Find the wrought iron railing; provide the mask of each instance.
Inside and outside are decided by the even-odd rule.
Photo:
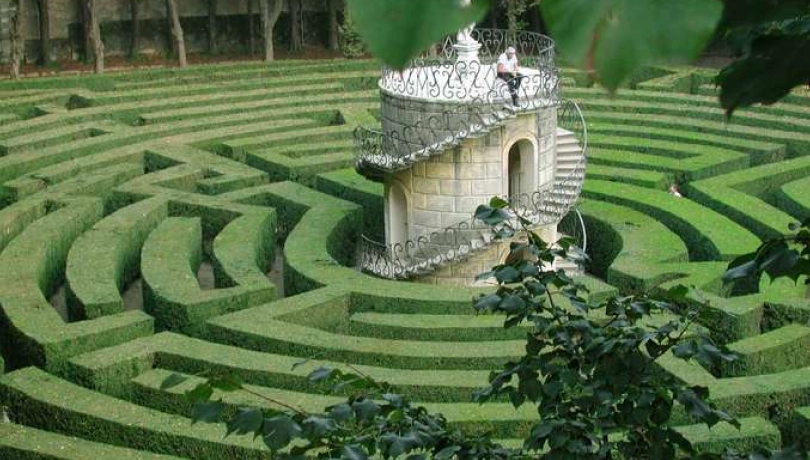
[[[400,71],[384,68],[379,84],[384,96],[397,98],[397,106],[418,114],[423,111],[425,101],[439,103],[442,108],[440,113],[424,113],[408,124],[383,131],[362,127],[355,130],[356,164],[358,171],[370,178],[379,178],[380,172],[391,172],[407,168],[416,162],[454,146],[464,139],[485,133],[520,112],[527,112],[558,105],[560,101],[559,74],[554,62],[554,41],[547,36],[531,32],[514,32],[491,29],[475,29],[470,33],[480,46],[476,60],[459,59],[456,36],[447,37],[434,51],[434,57],[427,55],[413,60],[407,69]],[[509,46],[515,47],[520,61],[521,83],[517,95],[517,104],[513,103],[507,84],[497,76],[497,58]]]
[[[444,264],[459,261],[489,246],[494,237],[488,225],[472,217],[457,224],[408,241],[386,245],[363,237],[358,249],[357,262],[361,270],[383,277],[397,279],[408,278],[425,274]],[[568,173],[557,175],[548,187],[531,193],[508,198],[517,220],[518,216],[528,220],[534,225],[547,225],[560,222],[574,207],[579,197],[584,180],[587,161],[587,129],[581,111],[576,103],[567,101],[558,108],[558,128],[563,133],[570,132],[577,138],[581,151],[578,160],[568,169]]]
[[[514,47],[518,56],[525,59],[541,60],[549,65],[553,65],[555,61],[555,42],[551,37],[531,31],[522,31],[499,29],[476,28],[471,31],[471,37],[481,45],[481,49],[478,51],[479,57],[496,59],[501,54],[505,52],[508,47]],[[457,57],[457,50],[455,46],[457,42],[457,34],[450,34],[440,43],[439,52],[448,59]],[[425,55],[431,55],[430,50]]]
[[[451,101],[468,101],[487,93],[498,84],[496,63],[499,56],[510,46],[515,48],[521,71],[524,75],[522,86],[533,88],[544,87],[546,78],[556,77],[555,52],[554,42],[549,36],[527,31],[513,31],[494,29],[476,29],[471,31],[471,38],[475,40],[479,47],[476,60],[468,60],[459,55],[456,35],[449,36],[436,46],[428,53],[412,60],[404,71],[383,67],[380,89],[394,95],[409,97],[437,99]]]
[[[365,167],[390,172],[408,168],[416,162],[445,151],[465,139],[486,133],[493,128],[501,125],[504,120],[514,117],[518,112],[530,112],[560,104],[558,88],[559,80],[554,69],[554,77],[543,81],[552,87],[532,87],[521,85],[517,105],[512,104],[506,86],[496,86],[462,104],[448,105],[443,112],[425,115],[411,125],[407,125],[386,132],[366,127],[357,127],[354,134],[357,169],[362,173]]]

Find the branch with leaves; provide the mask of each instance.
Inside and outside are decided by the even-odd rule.
[[[347,371],[321,366],[308,375],[313,384],[327,384],[332,392],[348,396],[345,401],[316,412],[266,396],[233,375],[214,375],[185,393],[193,405],[191,416],[193,422],[217,422],[227,413],[226,435],[249,435],[262,440],[278,459],[320,458],[353,460],[374,458],[418,460],[629,459],[671,459],[687,454],[702,460],[805,459],[804,454],[791,449],[775,452],[759,450],[745,455],[728,450],[721,454],[698,453],[670,421],[677,403],[696,421],[712,426],[723,421],[739,427],[737,420],[710,404],[706,387],[685,385],[660,369],[655,362],[665,356],[698,361],[709,367],[737,357],[692,326],[702,321],[702,311],[685,300],[690,290],[677,286],[658,299],[647,296],[616,296],[595,304],[586,299],[587,290],[562,271],[548,268],[558,256],[578,261],[586,257],[568,238],[549,246],[531,227],[531,221],[522,217],[503,200],[495,197],[488,206],[478,207],[476,217],[492,226],[497,237],[513,239],[506,261],[480,277],[496,279],[497,291],[473,300],[476,312],[504,314],[506,329],[529,323],[524,356],[491,374],[488,385],[472,394],[479,404],[504,398],[517,407],[530,403],[537,408],[538,419],[518,449],[510,449],[492,440],[489,434],[470,434],[450,425],[443,416],[416,405],[389,384],[379,381],[348,364]],[[233,408],[218,398],[219,392],[244,392],[261,401],[263,407]],[[175,373],[164,382],[163,389],[182,384],[189,378]],[[650,318],[666,315],[663,325],[650,326]]]
[[[642,296],[614,297],[601,304],[589,304],[583,296],[588,291],[562,271],[548,269],[556,258],[570,258],[570,252],[582,257],[569,239],[563,239],[552,248],[505,201],[495,197],[489,205],[477,208],[477,217],[494,226],[500,235],[523,234],[526,239],[511,242],[508,260],[483,276],[493,276],[499,284],[496,293],[481,296],[474,305],[478,311],[506,314],[505,327],[517,327],[525,323],[531,324],[531,333],[527,334],[526,353],[519,361],[506,363],[502,370],[491,375],[490,385],[474,394],[479,403],[505,396],[516,407],[533,403],[540,417],[523,443],[525,451],[545,451],[544,458],[564,459],[644,458],[674,459],[679,447],[683,452],[694,454],[693,446],[669,423],[676,400],[696,420],[711,426],[724,421],[740,427],[735,419],[707,402],[708,390],[703,387],[686,385],[653,366],[658,359],[669,354],[684,360],[697,359],[710,365],[736,359],[734,355],[698,331],[689,331],[702,312],[685,306],[688,289],[681,287],[671,289],[663,300]],[[666,315],[672,319],[657,327],[642,325],[654,315]]]

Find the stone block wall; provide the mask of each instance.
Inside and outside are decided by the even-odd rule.
[[[383,131],[387,133],[396,133],[396,139],[402,143],[403,151],[417,150],[432,143],[451,136],[455,133],[469,127],[470,114],[464,112],[470,107],[455,103],[449,103],[433,102],[394,96],[381,92],[381,120]]]
[[[531,142],[538,153],[538,164],[529,166],[529,173],[536,175],[533,183],[541,186],[552,185],[554,166],[554,135],[556,126],[548,125],[549,120],[556,120],[553,108],[539,115],[533,113],[522,114],[484,136],[465,140],[461,145],[442,154],[414,164],[410,169],[398,172],[388,178],[386,187],[401,187],[409,202],[408,236],[412,240],[471,219],[477,206],[488,202],[494,196],[508,195],[507,163],[509,147],[522,140]],[[538,128],[548,130],[539,133]]]
[[[556,171],[556,146],[557,112],[556,107],[551,107],[539,113],[536,119],[539,145],[538,178],[538,183],[550,186],[553,182]]]

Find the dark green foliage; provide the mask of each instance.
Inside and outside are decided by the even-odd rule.
[[[794,233],[766,241],[755,251],[741,256],[733,260],[729,265],[729,269],[723,278],[727,283],[743,279],[756,283],[763,274],[767,274],[770,279],[786,277],[796,282],[802,277],[805,284],[810,284],[810,218],[798,223],[791,224],[790,229]]]
[[[720,72],[715,82],[721,87],[720,102],[730,115],[739,107],[744,107],[757,103],[772,104],[783,98],[795,87],[802,84],[810,84],[810,61],[806,58],[810,53],[810,3],[805,0],[784,0],[765,2],[725,1],[726,5],[722,26],[729,40],[736,45],[740,57]]]
[[[706,335],[685,336],[690,325],[698,319],[700,312],[681,308],[688,290],[683,287],[672,288],[665,298],[675,303],[643,297],[613,297],[603,304],[589,305],[580,294],[582,288],[560,271],[542,271],[542,265],[553,262],[555,256],[575,257],[578,251],[567,240],[558,241],[559,249],[552,249],[521,222],[528,237],[528,244],[512,243],[507,262],[484,276],[495,276],[499,285],[497,293],[480,297],[475,305],[478,310],[506,314],[506,328],[526,322],[534,326],[526,338],[526,355],[517,361],[507,363],[502,371],[491,374],[490,386],[477,392],[476,399],[483,402],[498,396],[507,396],[516,408],[528,403],[537,406],[540,419],[524,442],[524,450],[544,452],[544,457],[557,459],[612,458],[616,455],[626,458],[675,458],[678,448],[692,453],[692,445],[669,424],[675,402],[679,402],[694,419],[712,426],[722,421],[738,424],[734,419],[707,402],[708,389],[692,386],[655,371],[653,364],[661,357],[672,353],[676,358],[712,363],[733,360],[734,355],[716,345]],[[481,206],[477,214],[490,216],[489,222],[507,233],[512,232],[510,212],[505,203],[494,199],[489,207]],[[640,321],[646,317],[664,313],[674,315],[674,319],[656,327],[644,327]],[[590,315],[598,312],[608,319],[598,321]],[[623,434],[618,441],[615,434]]]
[[[696,57],[710,37],[721,14],[720,2],[689,1],[669,2],[659,2],[648,0],[577,0],[551,0],[540,4],[558,43],[562,57],[576,65],[597,71],[599,82],[613,92],[631,75],[645,64],[658,61],[685,61]]]

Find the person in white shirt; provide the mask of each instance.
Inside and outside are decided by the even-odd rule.
[[[514,107],[518,105],[518,94],[520,87],[522,76],[519,71],[519,63],[516,54],[515,48],[510,46],[498,57],[497,64],[497,77],[503,80],[507,83]]]

